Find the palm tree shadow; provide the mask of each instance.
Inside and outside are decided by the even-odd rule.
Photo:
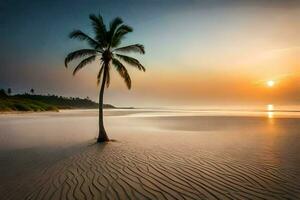
[[[114,139],[109,139],[111,140],[102,143],[96,142],[98,141],[93,141],[93,142],[88,144],[87,147],[97,146],[101,147],[99,146],[105,146],[112,142],[120,142],[118,140]],[[95,139],[97,139],[96,137]]]
[[[96,141],[98,140],[96,139],[94,140],[88,144],[86,146],[87,151],[89,151],[88,149],[92,150],[92,149],[96,151],[97,153],[98,154],[104,151],[104,149],[109,147],[112,143],[118,142],[118,141],[114,139],[110,139],[109,141],[100,143]]]

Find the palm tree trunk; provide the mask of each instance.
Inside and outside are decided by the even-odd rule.
[[[109,139],[107,135],[104,127],[103,116],[103,98],[105,86],[107,74],[107,65],[105,65],[104,68],[103,76],[100,90],[99,97],[99,133],[97,141],[98,143],[103,142],[109,141]]]

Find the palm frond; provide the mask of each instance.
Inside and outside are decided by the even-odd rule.
[[[88,64],[89,64],[95,60],[96,56],[97,55],[92,55],[94,56],[91,56],[81,61],[74,70],[73,72],[73,76],[74,75],[81,69]]]
[[[120,45],[121,42],[125,35],[133,31],[133,28],[127,25],[122,25],[120,26],[119,26],[113,35],[113,37],[111,41],[111,45],[112,47],[116,47],[116,46]]]
[[[134,52],[138,53],[145,54],[145,50],[143,45],[139,44],[132,44],[134,45],[130,45],[114,49],[114,51],[125,52]]]
[[[123,21],[120,17],[116,17],[118,18],[113,19],[110,24],[110,28],[108,32],[107,33],[107,40],[109,43],[110,46],[112,44],[112,40],[117,29],[123,22]]]
[[[107,40],[106,36],[107,32],[106,27],[103,20],[102,16],[100,14],[97,16],[93,14],[92,13],[89,17],[92,22],[92,24],[94,31],[96,35],[97,42],[101,44],[103,46],[101,47],[107,46]]]
[[[104,69],[104,63],[101,67],[97,76],[97,85],[99,85],[101,78],[102,73],[103,75]],[[110,69],[107,69],[106,80],[106,87],[108,88],[110,84]]]
[[[69,53],[65,59],[65,67],[68,67],[68,63],[75,59],[86,56],[96,55],[97,53],[97,51],[93,49],[82,49],[80,50],[79,50]]]
[[[117,17],[111,21],[110,26],[110,30],[108,30],[112,33],[114,33],[118,26],[122,24],[123,22],[123,20],[119,17]]]
[[[132,66],[137,68],[142,71],[146,71],[145,67],[136,59],[131,57],[119,54],[116,54],[116,56],[125,62]]]
[[[90,46],[96,49],[102,46],[101,45],[100,43],[99,43],[91,37],[86,34],[80,30],[76,30],[72,31],[69,35],[69,37],[73,39],[73,38],[78,39],[82,41],[87,41]]]
[[[131,79],[126,68],[125,67],[118,59],[114,58],[113,57],[112,62],[116,69],[119,73],[121,77],[122,77],[126,84],[128,89],[131,89]]]
[[[144,46],[140,44],[136,44],[119,47],[120,44],[127,34],[133,31],[133,28],[123,23],[122,19],[118,17],[112,20],[108,27],[106,26],[102,17],[99,13],[99,15],[92,14],[89,16],[95,35],[96,36],[92,37],[80,30],[75,30],[69,34],[69,37],[72,38],[87,42],[91,46],[90,49],[83,49],[72,52],[67,55],[65,59],[65,67],[67,67],[70,62],[76,59],[81,58],[81,62],[77,65],[73,71],[73,76],[81,69],[92,62],[96,60],[96,56],[100,56],[101,67],[98,73],[97,78],[97,84],[98,86],[102,79],[102,86],[109,87],[111,79],[110,74],[111,63],[114,66],[125,82],[128,89],[131,89],[131,79],[129,73],[124,65],[128,64],[142,71],[146,70],[144,66],[135,58],[129,57],[131,56],[122,55],[122,53],[136,53],[145,54]]]

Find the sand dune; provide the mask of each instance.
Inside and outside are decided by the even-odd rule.
[[[78,148],[71,147],[71,151],[58,159],[47,162],[45,157],[45,164],[29,162],[27,168],[31,169],[26,174],[20,174],[21,179],[13,179],[0,187],[0,192],[3,199],[141,199],[250,199],[300,199],[300,170],[299,146],[289,148],[285,145],[299,144],[299,137],[295,128],[299,126],[292,118],[292,129],[286,128],[291,126],[286,120],[282,121],[278,119],[267,126],[257,118],[240,120],[241,126],[248,124],[248,131],[244,129],[242,135],[239,127],[229,126],[228,118],[221,122],[222,126],[227,123],[228,132],[214,131],[205,132],[189,131],[176,131],[178,126],[183,127],[178,121],[173,130],[164,120],[170,121],[169,117],[163,120],[158,118],[144,119],[130,119],[123,116],[121,117],[112,117],[107,121],[110,131],[117,141],[99,145],[92,142],[82,145]],[[129,128],[131,132],[122,132],[125,126],[133,126],[134,122],[139,122],[135,128]],[[157,129],[148,129],[141,132],[147,124],[156,125]],[[191,121],[198,122],[209,119],[200,117],[197,121],[194,117]],[[217,124],[221,119],[215,120],[209,117],[210,123]],[[232,119],[230,125],[235,124],[236,119]],[[261,131],[267,134],[274,135],[261,135]],[[111,126],[117,122],[120,126]],[[169,128],[160,129],[164,125]],[[183,119],[182,123],[187,124]]]

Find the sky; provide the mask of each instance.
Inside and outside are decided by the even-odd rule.
[[[13,93],[19,93],[28,92],[33,87],[38,94],[54,94],[68,96],[89,97],[97,102],[99,90],[96,83],[96,79],[99,68],[97,63],[91,64],[79,72],[76,76],[72,76],[72,69],[76,62],[67,70],[64,66],[64,58],[69,52],[82,48],[88,47],[86,43],[69,39],[68,34],[75,29],[80,29],[92,36],[93,32],[88,17],[90,13],[101,14],[107,24],[115,17],[120,16],[126,23],[135,29],[126,39],[123,44],[140,43],[145,45],[146,55],[135,55],[146,68],[146,72],[140,72],[128,66],[129,72],[132,78],[132,88],[129,92],[124,83],[116,72],[112,72],[111,85],[105,92],[104,102],[122,106],[152,106],[183,105],[187,106],[253,104],[300,104],[300,0],[266,0],[262,1],[256,0],[247,1],[223,0],[122,0],[61,1],[5,0],[0,2],[0,88],[12,88]],[[269,80],[273,80],[275,84],[271,88],[265,83]]]

